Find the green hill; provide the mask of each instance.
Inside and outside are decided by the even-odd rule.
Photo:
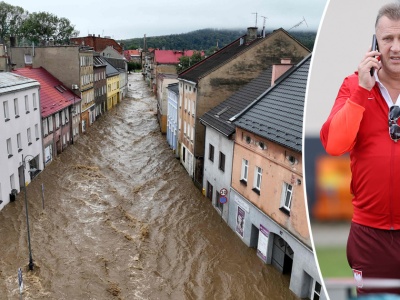
[[[187,49],[196,50],[213,51],[217,45],[220,49],[245,34],[247,30],[211,29],[202,29],[187,33],[179,34],[174,34],[162,36],[146,37],[147,48],[155,48],[169,50],[174,50]],[[289,33],[309,49],[312,50],[314,45],[316,35],[316,31],[290,31]],[[123,43],[125,49],[132,49],[143,48],[144,38],[135,38],[123,40],[119,40],[118,42]]]

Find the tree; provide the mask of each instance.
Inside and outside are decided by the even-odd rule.
[[[190,56],[181,56],[179,59],[180,62],[179,63],[177,67],[177,72],[179,73],[184,70],[188,68],[193,65],[202,60],[202,53],[199,51],[194,51],[193,55],[189,57]]]
[[[29,15],[23,22],[21,26],[21,35],[32,42],[34,42],[37,44],[43,44],[50,41],[54,41],[54,43],[61,44],[68,42],[71,37],[77,36],[78,33],[68,19],[64,18],[59,18],[51,13],[43,12],[35,13],[29,14]]]
[[[130,73],[132,71],[140,70],[141,68],[141,64],[137,62],[133,62],[131,61],[127,63],[128,67],[128,72]]]
[[[0,3],[0,42],[5,42],[9,40],[10,36],[17,37],[19,34],[19,30],[22,23],[28,16],[28,12],[21,7],[17,6],[13,6],[2,1]]]

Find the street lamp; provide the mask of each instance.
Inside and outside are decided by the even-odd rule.
[[[29,258],[29,270],[33,270],[34,266],[32,255],[30,237],[29,218],[28,211],[27,192],[25,180],[25,175],[26,163],[25,161],[27,157],[32,157],[33,160],[34,158],[34,157],[30,155],[28,155],[24,157],[24,155],[22,155],[22,161],[24,169],[23,173],[24,191],[26,215],[27,228],[28,238]],[[33,172],[38,171],[34,168],[30,168],[29,172]]]

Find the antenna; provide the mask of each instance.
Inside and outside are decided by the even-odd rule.
[[[255,14],[256,15],[255,20],[255,27],[257,27],[257,19],[258,13],[256,12],[251,14]]]
[[[263,17],[263,28],[262,35],[264,39],[266,32],[265,34],[265,29],[266,19],[269,19],[265,16],[261,16],[262,19]]]
[[[303,15],[303,20],[296,24],[294,26],[287,30],[288,31],[289,31],[294,28],[299,26],[303,23],[305,23],[308,28],[308,25]]]

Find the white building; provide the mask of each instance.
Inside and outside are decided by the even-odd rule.
[[[15,199],[13,196],[21,190],[21,188],[30,183],[31,179],[36,175],[39,170],[43,169],[43,155],[40,102],[39,93],[40,84],[35,80],[17,75],[9,72],[0,73],[0,96],[1,108],[0,131],[0,163],[1,167],[0,178],[0,210],[9,202]]]
[[[179,90],[178,83],[173,84],[169,84],[167,88],[168,92],[168,97],[167,120],[167,140],[169,145],[171,149],[175,151],[176,155],[179,156],[178,151],[177,143],[178,125],[178,112]]]

